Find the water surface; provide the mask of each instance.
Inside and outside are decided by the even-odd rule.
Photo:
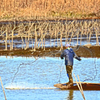
[[[64,83],[68,81],[65,68],[64,61],[57,57],[44,57],[40,58],[28,57],[15,57],[17,56],[12,57],[8,56],[9,57],[4,56],[0,56],[0,76],[1,76],[5,91],[7,99],[8,100],[83,100],[83,98],[79,90],[65,90],[63,91],[56,88],[53,85],[60,82],[60,83]],[[79,75],[81,81],[90,82],[100,83],[100,72],[99,74],[100,66],[100,58],[82,58],[82,61],[80,61],[74,60],[73,72],[76,76]],[[99,100],[100,98],[100,91],[84,91],[84,93],[86,100]],[[5,100],[4,97],[1,85],[0,83],[0,100]]]

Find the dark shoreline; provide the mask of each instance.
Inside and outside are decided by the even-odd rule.
[[[11,23],[14,24],[14,23],[18,24],[19,22],[22,23],[36,22],[53,22],[60,21],[64,21],[69,20],[67,21],[80,20],[100,20],[100,17],[88,17],[84,18],[46,18],[42,19],[44,18],[38,19],[31,19],[33,18],[27,19],[17,19],[19,18],[15,19],[1,20],[0,19],[0,24],[7,24]]]
[[[41,57],[45,56],[52,57],[60,57],[61,52],[60,47],[47,47],[49,48],[45,48],[45,50],[41,48],[40,49],[36,49],[36,51],[33,50],[35,49],[31,49],[31,48],[26,50],[18,49],[13,50],[9,50],[5,51],[6,50],[0,50],[0,56],[17,56],[30,57],[34,56],[35,57]],[[74,47],[72,47],[76,54],[81,57],[86,57],[89,58],[87,57],[93,58],[91,57],[95,58],[94,57],[100,58],[100,46],[79,46],[78,48]],[[65,48],[64,46],[63,51]]]

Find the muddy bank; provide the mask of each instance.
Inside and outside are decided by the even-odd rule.
[[[11,50],[3,51],[5,50],[0,50],[0,55],[3,56],[3,55],[6,56],[20,56],[29,57],[34,56],[39,57],[46,56],[59,57],[63,49],[64,51],[65,47],[64,46],[62,50],[61,51],[59,46],[59,48],[57,47],[48,48],[50,47],[46,48],[45,49],[45,50],[41,48],[36,50],[35,52],[33,48],[33,50],[31,49],[24,50],[20,49]],[[100,58],[100,46],[89,46],[91,47],[83,46],[80,46],[76,47],[72,47],[74,51],[75,51],[78,56],[83,57],[96,57]]]
[[[37,23],[42,22],[40,23],[49,22],[65,22],[66,20],[69,21],[73,21],[77,20],[78,21],[83,21],[81,20],[86,21],[90,21],[95,20],[93,21],[98,20],[100,20],[100,17],[88,17],[84,18],[66,18],[68,19],[64,18],[46,18],[42,19],[44,18],[40,19],[32,19],[34,18],[30,19],[10,19],[4,20],[0,20],[0,25],[4,24],[2,25],[10,24],[15,25],[13,24],[17,25],[21,23],[25,24],[30,23]]]

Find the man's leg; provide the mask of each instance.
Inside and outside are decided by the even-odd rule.
[[[67,75],[69,79],[69,83],[73,83],[72,72],[73,66],[67,65],[66,64],[66,69]]]

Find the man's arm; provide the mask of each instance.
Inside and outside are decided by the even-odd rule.
[[[75,54],[74,58],[80,61],[81,61],[81,58],[79,57]]]
[[[62,52],[60,57],[61,57],[62,60],[64,56],[64,51]]]

